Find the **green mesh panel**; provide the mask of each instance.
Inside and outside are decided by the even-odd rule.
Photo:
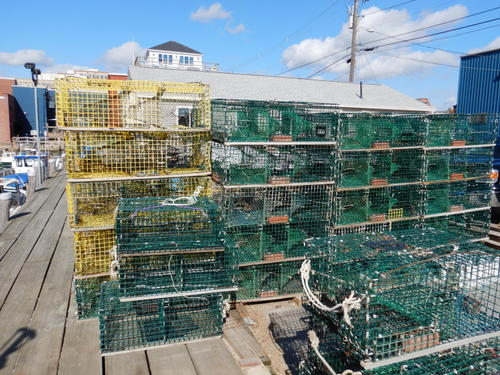
[[[114,282],[103,284],[103,289],[99,309],[100,343],[101,352],[105,353],[136,349],[204,338],[222,334],[222,294],[207,294],[202,296],[162,298],[138,301],[131,301],[121,302],[119,298],[118,285]]]
[[[436,181],[449,180],[451,171],[450,166],[450,150],[427,150],[425,153],[425,181]]]
[[[82,279],[74,279],[75,294],[77,309],[77,315],[79,319],[94,318],[98,316],[99,301],[101,290],[101,284],[109,280],[109,276],[105,276],[101,277],[94,277]]]

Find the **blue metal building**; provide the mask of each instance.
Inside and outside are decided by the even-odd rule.
[[[44,137],[44,134],[54,117],[54,91],[43,88],[37,88],[38,115],[39,117],[39,135]],[[12,88],[14,97],[15,97],[20,108],[31,128],[31,130],[36,130],[35,112],[34,87],[14,86]]]
[[[500,113],[500,48],[461,57],[458,92],[457,103],[457,113]]]

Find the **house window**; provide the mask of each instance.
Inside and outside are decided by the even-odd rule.
[[[193,65],[193,57],[190,57],[189,60],[189,64],[192,65]]]
[[[179,108],[178,109],[178,125],[189,126],[191,126],[191,113],[192,109],[190,108],[185,107],[181,107]]]
[[[180,64],[184,64],[184,56],[180,56]]]
[[[172,64],[173,62],[173,56],[172,55],[168,55],[169,60],[169,64]]]
[[[162,62],[163,56],[162,54],[159,54],[159,62]]]

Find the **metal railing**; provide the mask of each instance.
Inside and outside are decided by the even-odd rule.
[[[148,59],[139,56],[135,58],[134,65],[141,67],[150,67],[166,69],[190,70],[199,71],[219,71],[219,64],[215,63],[206,63],[190,65],[188,64],[172,64],[160,62],[154,59]]]

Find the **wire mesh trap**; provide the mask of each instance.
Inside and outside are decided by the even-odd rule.
[[[288,261],[275,263],[241,267],[238,273],[238,290],[236,293],[236,299],[240,300],[270,298],[285,295],[301,293],[302,289],[299,272],[301,261]]]
[[[210,132],[188,133],[117,132],[91,132],[80,131],[76,132],[66,132],[66,166],[69,178],[121,177],[136,177],[159,176],[171,174],[185,174],[210,171]]]
[[[74,280],[75,295],[76,303],[76,310],[78,319],[94,318],[98,316],[99,306],[99,301],[101,293],[101,285],[110,280],[110,276],[99,276],[101,277],[78,278]]]
[[[424,158],[423,149],[419,148],[412,149],[394,149],[377,151],[373,150],[365,151],[338,152],[338,167],[336,180],[339,187],[355,187],[372,186],[423,181],[424,177]]]
[[[166,178],[114,181],[92,181],[68,182],[66,189],[66,194],[68,202],[68,211],[71,228],[93,228],[107,226],[114,226],[114,214],[120,198],[159,197],[168,197],[175,198],[191,196],[197,187],[201,187],[200,196],[211,196],[213,191],[211,177],[166,177]]]
[[[210,102],[208,86],[200,83],[183,83],[155,82],[128,80],[124,81],[92,79],[65,78],[56,80],[57,120],[58,126],[66,128],[116,128],[164,130],[210,129]]]
[[[197,250],[218,247],[223,247],[223,223],[218,205],[209,197],[195,197],[190,201],[191,197],[178,198],[164,197],[160,198],[150,197],[144,198],[123,198],[119,200],[116,216],[117,251],[119,255],[128,254],[143,254],[147,253]]]
[[[99,309],[100,347],[102,353],[108,353],[162,345],[172,343],[182,342],[220,335],[222,334],[223,314],[223,298],[221,294],[216,293],[199,296],[163,298],[123,302],[119,300],[118,285],[114,282],[103,284],[103,289]]]
[[[334,105],[309,103],[273,102],[225,100],[212,100],[212,124],[214,138],[222,142],[257,141],[334,141],[337,136],[336,132],[338,119],[338,107]]]
[[[332,306],[343,301],[353,292],[361,298],[359,308],[349,312],[349,320],[343,315],[332,312],[321,312],[336,328],[332,334],[341,336],[343,341],[349,344],[348,350],[356,356],[373,362],[432,347],[441,344],[496,331],[500,328],[499,288],[500,259],[483,251],[485,245],[472,243],[436,245],[432,247],[414,246],[400,240],[405,237],[394,238],[389,234],[355,235],[348,238],[330,238],[314,260],[315,274],[314,288],[323,296],[324,301]]]
[[[120,257],[118,273],[119,277],[119,293],[125,297],[166,294],[178,294],[204,291],[209,292],[214,289],[232,288],[236,286],[235,275],[236,270],[233,253],[229,250],[219,252],[188,254],[157,255],[143,256]]]
[[[475,211],[459,213],[452,213],[430,217],[425,217],[423,220],[423,226],[436,228],[456,235],[466,236],[472,239],[483,239],[487,237],[489,232],[491,211],[490,208],[486,208]]]
[[[300,182],[333,181],[335,176],[335,150],[333,145],[260,145],[244,146],[228,145],[212,142],[212,163],[214,179],[223,184],[228,185],[253,184],[280,184]]]
[[[218,192],[223,203],[226,228],[240,226],[274,224],[299,223],[321,221],[326,221],[330,219],[331,211],[331,203],[333,199],[334,188],[333,184],[297,186],[240,187],[227,189],[220,187]]]
[[[111,273],[111,263],[114,258],[112,252],[115,245],[115,232],[113,228],[106,230],[99,230],[75,232],[74,237],[75,267],[75,275],[80,276],[86,276],[107,273]]]

